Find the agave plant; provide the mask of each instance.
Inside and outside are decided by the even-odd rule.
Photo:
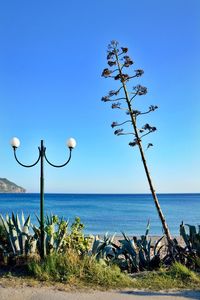
[[[128,238],[123,232],[124,240],[123,240],[118,241],[122,244],[121,250],[122,251],[118,252],[118,256],[123,254],[125,258],[127,263],[127,267],[130,272],[134,272],[146,270],[151,270],[155,269],[159,267],[161,262],[160,252],[164,245],[160,245],[163,238],[163,236],[156,241],[155,245],[153,245],[151,239],[146,235],[141,236],[141,238],[133,237],[133,239]]]
[[[199,224],[197,231],[196,228],[194,225],[185,224],[184,226],[183,221],[180,226],[180,234],[182,237],[186,245],[186,250],[189,250],[187,251],[192,252],[200,256],[200,226]],[[185,226],[189,227],[188,228],[188,230],[186,230]]]
[[[123,269],[127,269],[128,272],[135,272],[139,271],[139,259],[137,247],[133,238],[132,240],[124,233],[122,233],[124,238],[124,240],[119,240],[119,241],[121,244],[121,246],[118,252],[116,257],[118,261],[117,262]]]
[[[194,225],[185,224],[184,226],[183,221],[180,226],[180,234],[185,244],[185,247],[177,242],[176,245],[177,252],[176,256],[176,260],[187,266],[188,268],[199,271],[200,269],[200,227],[199,225],[197,231]]]
[[[91,253],[99,260],[99,259],[110,260],[115,259],[117,254],[117,250],[119,250],[119,247],[115,244],[114,243],[114,239],[115,235],[111,236],[108,236],[108,233],[106,233],[103,238],[104,239],[101,239],[97,236],[95,236],[92,247],[92,249]]]
[[[88,251],[90,242],[90,237],[85,237],[82,231],[84,226],[81,222],[80,218],[76,217],[74,221],[71,226],[70,230],[68,232],[69,222],[64,220],[63,218],[59,218],[58,216],[50,214],[49,216],[47,215],[45,219],[45,255],[53,253],[61,253],[65,252],[69,249],[74,249],[77,253],[82,254],[86,253]],[[35,237],[38,241],[37,246],[40,251],[40,228],[34,225],[32,227],[35,234]],[[37,217],[39,224],[41,223],[38,217]]]
[[[151,270],[159,267],[161,262],[161,249],[165,246],[160,244],[164,236],[159,239],[153,244],[151,240],[148,236],[150,225],[148,221],[147,228],[145,234],[140,238],[134,237],[131,239],[124,233],[122,232],[124,239],[118,241],[121,245],[114,244],[114,236],[110,237],[106,234],[102,240],[95,236],[92,249],[92,254],[96,256],[97,259],[103,259],[108,262],[112,262],[118,264],[121,269],[130,272],[135,272],[145,270]]]
[[[13,212],[11,217],[7,215],[5,219],[1,214],[0,217],[1,223],[5,231],[6,235],[7,243],[1,243],[1,239],[0,242],[0,247],[3,252],[4,255],[8,256],[27,255],[36,251],[36,241],[30,232],[30,215],[28,216],[26,220],[25,220],[23,212],[22,211],[21,222],[17,213],[15,217],[14,213]]]
[[[63,218],[59,219],[59,217],[55,215],[50,214],[49,216],[47,215],[45,219],[45,255],[50,253],[55,252],[59,253],[63,251],[63,247],[65,243],[65,239],[67,235],[68,221],[63,220]],[[32,225],[33,230],[35,234],[34,236],[37,241],[38,251],[40,248],[40,237],[41,233],[40,228],[34,225]],[[38,217],[37,218],[40,225],[40,221]]]

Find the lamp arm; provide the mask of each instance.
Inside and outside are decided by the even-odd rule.
[[[16,152],[16,147],[13,147],[14,152],[14,156],[17,162],[22,166],[28,168],[35,166],[39,161],[41,157],[41,154],[40,149],[38,146],[39,152],[39,156],[36,162],[30,165],[26,165],[20,162],[17,157]]]
[[[71,156],[72,148],[69,148],[70,151],[68,160],[63,164],[59,165],[56,165],[52,163],[48,160],[45,152],[44,151],[44,156],[48,164],[54,167],[59,168],[63,167],[67,165],[71,159]]]

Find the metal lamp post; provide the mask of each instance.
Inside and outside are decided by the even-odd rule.
[[[76,144],[76,143],[75,139],[71,138],[67,141],[67,145],[69,149],[69,157],[67,161],[63,164],[59,165],[56,165],[52,163],[47,159],[46,152],[46,147],[44,147],[44,142],[42,139],[41,142],[40,147],[38,147],[39,151],[39,156],[35,163],[34,163],[30,165],[26,165],[20,162],[17,157],[16,152],[17,148],[20,146],[20,142],[18,138],[14,137],[11,141],[11,145],[13,148],[14,152],[14,156],[16,160],[21,166],[29,168],[35,166],[40,160],[40,220],[41,240],[40,256],[43,259],[45,255],[44,240],[45,236],[44,229],[44,159],[46,160],[48,164],[54,167],[59,168],[63,167],[68,164],[71,158],[71,153],[73,148],[75,148]]]

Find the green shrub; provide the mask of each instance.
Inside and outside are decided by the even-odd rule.
[[[76,217],[74,221],[71,226],[71,232],[66,236],[65,241],[65,251],[68,249],[72,249],[78,253],[79,254],[83,254],[88,252],[91,246],[91,238],[84,235],[83,230],[85,226],[84,225],[81,221],[79,217]]]
[[[107,266],[104,261],[96,261],[95,257],[91,257],[85,256],[81,257],[75,252],[70,251],[64,254],[55,254],[47,256],[43,262],[37,262],[33,261],[28,265],[30,274],[40,280],[56,281],[76,284],[91,285],[114,288],[112,287],[127,287],[132,284],[132,280],[128,275],[121,273],[120,269],[116,266]]]
[[[187,280],[196,281],[200,283],[200,277],[194,272],[188,269],[187,267],[180,263],[176,262],[171,266],[171,267],[168,272],[168,275],[172,277],[173,278],[180,280],[184,282],[185,282],[189,281]]]
[[[140,275],[135,282],[135,287],[139,288],[140,289],[163,290],[172,289],[193,289],[200,288],[200,276],[196,273],[190,270],[185,266],[177,262],[176,262],[167,270],[164,268],[157,272],[153,271],[146,274],[141,273],[141,277]]]

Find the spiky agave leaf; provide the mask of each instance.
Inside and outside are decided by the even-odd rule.
[[[151,257],[151,239],[149,239],[149,241],[147,243],[147,248],[146,255],[148,263],[150,263]]]
[[[23,229],[22,230],[23,232],[28,234],[30,226],[30,215],[29,215],[26,220],[24,224],[23,222]]]
[[[37,249],[37,240],[33,238],[31,238],[30,241],[30,250],[29,248],[30,252],[31,253],[36,253]]]
[[[9,216],[10,215],[6,214],[6,221],[9,222]]]
[[[145,234],[146,238],[148,236],[150,229],[150,220],[148,220],[148,221]]]
[[[95,254],[99,251],[97,251],[99,247],[99,245],[103,243],[103,241],[98,238],[100,237],[96,236],[95,235],[92,247],[92,254],[96,255]]]
[[[165,245],[161,245],[161,241],[163,240],[164,236],[160,237],[156,242],[154,248],[154,255],[159,255],[161,250],[164,246]]]
[[[33,230],[35,235],[34,236],[35,238],[39,238],[41,234],[40,229],[40,228],[32,224],[31,226]]]
[[[189,236],[186,231],[185,228],[184,223],[183,225],[183,221],[180,226],[180,234],[182,237],[185,243],[189,250],[191,250],[190,241]]]
[[[25,219],[23,211],[22,210],[21,218],[23,226],[25,223]]]
[[[113,243],[116,235],[116,233],[114,233],[110,238],[110,243]]]
[[[15,226],[13,221],[12,218],[9,218],[9,223],[11,235],[12,242],[16,251],[15,250],[16,254],[20,254],[21,250],[20,252],[20,244],[18,236],[18,234],[16,226]]]
[[[38,217],[36,213],[35,216],[39,224],[40,225],[41,225],[41,221],[39,217]]]
[[[11,235],[9,223],[9,219],[8,215],[6,215],[6,219],[5,221],[2,215],[0,215],[1,220],[6,231],[8,239],[9,242],[12,250],[15,255],[16,252],[13,242]]]
[[[102,258],[108,259],[109,257],[109,259],[113,258],[111,259],[115,258],[115,248],[110,244],[106,245],[105,245],[102,250],[101,253],[102,251]]]
[[[23,236],[21,226],[21,224],[17,213],[15,218],[14,214],[13,212],[12,216],[13,214],[13,218],[11,219],[15,220],[15,225],[17,233],[19,243],[20,251],[21,254],[25,254],[25,245],[23,245]],[[22,225],[23,227],[23,224]]]
[[[58,254],[60,252],[63,245],[64,240],[65,238],[65,234],[63,234],[63,236],[59,238],[60,239],[55,242],[57,242],[56,245],[55,250]]]
[[[122,232],[123,235],[125,239],[123,240],[119,240],[119,241],[122,245],[122,250],[123,252],[127,252],[129,254],[135,259],[137,256],[137,247],[134,241],[135,240],[130,240],[130,238],[126,236],[126,234]]]
[[[12,211],[12,221],[14,226],[17,231],[17,232],[21,231],[21,226],[20,221],[17,213],[16,215],[16,217]]]
[[[7,221],[5,220],[4,219],[2,215],[0,215],[0,218],[4,228],[5,228],[7,234],[9,234],[9,227]]]
[[[49,253],[53,252],[54,248],[54,240],[55,226],[50,219],[49,225],[47,225],[45,229],[46,233],[46,249],[47,253]]]
[[[23,215],[22,220],[23,220],[22,223],[22,234],[21,232],[22,238],[22,250],[23,254],[27,254],[29,250],[30,247],[28,245],[28,238],[30,241],[29,235],[30,219],[30,215],[29,215],[26,220],[26,222]]]
[[[188,225],[190,238],[192,238],[197,234],[196,229],[197,228],[193,225],[185,224],[187,227]]]
[[[149,262],[149,260],[148,260],[146,255],[145,254],[145,253],[142,249],[141,247],[139,250],[139,266],[141,270],[142,268],[142,270],[146,268]]]

